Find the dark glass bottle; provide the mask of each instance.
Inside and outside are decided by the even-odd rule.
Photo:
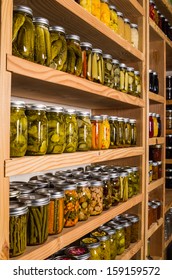
[[[157,94],[159,93],[159,85],[158,74],[155,72],[153,72],[153,92]]]
[[[149,91],[153,92],[153,71],[151,70],[149,70]]]
[[[152,113],[149,113],[149,138],[152,138],[154,134],[153,123]]]
[[[156,114],[158,125],[158,133],[157,137],[160,137],[161,135],[161,119],[160,114]]]

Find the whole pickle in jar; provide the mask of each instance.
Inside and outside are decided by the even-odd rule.
[[[78,145],[77,150],[80,151],[87,151],[91,149],[92,141],[92,130],[90,118],[90,113],[88,112],[77,112],[77,116],[78,132]]]
[[[120,66],[120,91],[125,92],[127,92],[128,91],[127,86],[126,82],[128,82],[127,79],[128,74],[127,76],[126,65],[123,63],[122,63],[118,66]]]
[[[112,56],[108,54],[103,54],[104,68],[104,85],[109,86],[107,87],[113,88],[112,77]]]
[[[104,84],[104,64],[102,54],[102,50],[100,49],[92,49],[92,77],[93,81],[99,83]]]
[[[66,36],[67,44],[67,70],[65,70],[69,73],[77,75],[75,76],[80,76],[82,71],[82,53],[80,45],[80,37],[77,35],[68,35]]]
[[[65,115],[66,133],[66,143],[65,152],[76,152],[78,145],[78,126],[76,116],[76,111],[72,109],[69,109],[65,111]]]

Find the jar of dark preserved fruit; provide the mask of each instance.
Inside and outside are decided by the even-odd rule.
[[[71,153],[72,152],[76,152],[78,145],[78,127],[76,114],[76,110],[72,109],[66,109],[65,112],[65,116],[66,134],[66,143],[65,152]]]
[[[70,257],[74,257],[78,260],[86,260],[90,259],[90,253],[87,247],[85,246],[80,245],[76,245],[74,246],[70,246],[65,250],[65,254]]]
[[[81,77],[86,78],[84,79],[92,80],[92,75],[91,77],[92,69],[92,44],[88,42],[81,42],[80,44],[82,52],[82,68]]]
[[[66,72],[73,74],[77,76],[80,76],[82,72],[82,52],[80,44],[80,38],[78,35],[70,34],[68,35],[66,35],[67,45],[67,68]]]
[[[158,144],[156,145],[150,146],[150,160],[153,160],[154,162],[161,161],[162,147],[162,145]]]
[[[158,221],[161,217],[161,212],[162,204],[160,200],[152,200],[152,203],[157,204],[158,208],[157,209],[157,219]]]
[[[17,157],[24,156],[26,152],[27,148],[27,137],[28,129],[27,118],[25,114],[25,103],[21,101],[13,101],[12,103],[11,101],[11,106],[10,125],[10,156],[13,157]]]
[[[77,150],[80,151],[87,151],[91,149],[92,141],[92,128],[90,118],[90,113],[88,112],[79,112],[81,111],[77,112],[77,116],[78,132],[78,145]]]
[[[34,61],[34,32],[33,17],[33,13],[32,9],[26,6],[25,6],[17,5],[19,6],[14,6],[13,11],[13,22],[12,43],[12,54],[19,57],[26,59],[30,61]]]

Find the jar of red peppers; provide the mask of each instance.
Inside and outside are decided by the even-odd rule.
[[[149,113],[149,138],[152,138],[154,134],[154,128],[153,130],[154,126],[153,128],[153,122],[152,113]]]
[[[102,136],[103,128],[102,130],[103,117],[101,116],[91,116],[92,133],[92,150],[101,150],[102,144]]]
[[[92,80],[92,75],[91,77],[92,69],[92,44],[88,42],[81,42],[80,44],[82,52],[82,68],[81,77],[86,78],[84,79]]]

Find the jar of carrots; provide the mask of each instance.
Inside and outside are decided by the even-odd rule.
[[[101,150],[102,148],[102,141],[103,125],[102,127],[103,123],[103,117],[101,116],[93,115],[95,116],[91,116],[92,133],[92,148],[90,149],[95,150]]]

